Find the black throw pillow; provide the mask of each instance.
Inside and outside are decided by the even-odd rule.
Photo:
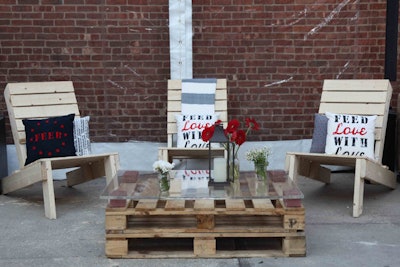
[[[22,120],[25,127],[26,139],[27,158],[25,164],[27,165],[41,158],[61,157],[70,156],[75,156],[76,153],[74,145],[73,126],[73,121],[76,114],[69,114],[69,115],[37,120],[33,119],[32,120],[28,119]]]

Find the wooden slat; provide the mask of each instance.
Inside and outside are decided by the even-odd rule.
[[[53,81],[51,82],[40,82],[18,83],[11,83],[7,84],[7,88],[11,91],[13,95],[22,94],[38,94],[47,93],[70,92],[74,92],[74,89],[72,81]]]
[[[176,199],[172,200],[167,200],[165,207],[165,210],[184,210],[185,208],[185,200],[183,199]]]
[[[163,149],[168,149],[169,151],[169,155],[176,158],[186,157],[193,158],[208,158],[209,154],[209,153],[208,149],[198,148],[200,149],[183,148],[179,148],[173,147],[175,148],[160,148]],[[225,149],[221,147],[222,148],[216,148],[211,150],[211,156],[214,157],[216,156],[223,157],[225,152]]]
[[[39,106],[19,107],[15,107],[14,110],[14,119],[39,118],[43,118],[55,116],[59,116],[71,114],[79,114],[78,104],[74,104],[59,105]]]
[[[69,168],[75,166],[79,166],[87,163],[91,163],[99,161],[103,161],[107,159],[110,155],[114,156],[118,156],[118,153],[104,153],[102,154],[97,154],[81,156],[77,157],[75,156],[65,157],[61,157],[45,159],[41,159],[39,160],[46,161],[51,161],[52,167],[54,169],[58,169]]]
[[[137,203],[136,210],[141,211],[145,211],[154,210],[156,209],[158,200],[156,199],[145,199],[141,200]]]
[[[194,238],[193,244],[194,248],[193,250],[194,255],[201,256],[211,256],[216,254],[216,239],[213,237],[208,237],[206,238]]]
[[[226,199],[225,201],[226,205],[226,209],[229,210],[245,210],[245,205],[243,200],[241,199]]]
[[[380,104],[367,104],[339,103],[320,103],[319,113],[331,112],[334,113],[354,114],[365,115],[383,115],[385,114],[384,105]]]
[[[266,199],[252,199],[252,202],[254,207],[256,211],[260,211],[271,210],[275,208],[271,201],[272,200]]]
[[[351,80],[324,80],[323,90],[328,91],[332,90],[335,91],[341,90],[339,91],[389,91],[391,88],[390,84],[388,80],[384,80],[378,79],[372,80],[368,79],[362,80],[356,79],[358,80],[349,79]]]
[[[128,240],[124,239],[114,239],[110,240],[107,240],[106,244],[105,245],[105,251],[106,255],[110,256],[110,257],[114,256],[118,256],[119,257],[122,255],[127,255],[128,253]]]
[[[323,91],[321,97],[321,102],[325,102],[342,103],[346,102],[349,103],[364,103],[362,104],[369,103],[384,103],[386,102],[387,92],[385,91],[378,91],[380,92],[372,91],[363,92],[361,98],[360,96],[360,92],[355,92],[349,91],[351,92],[335,91]]]
[[[181,88],[177,89],[173,89],[169,88],[168,93],[168,101],[171,102],[179,102],[180,104],[181,98]],[[224,88],[222,87],[218,88],[218,86],[215,93],[215,99],[216,101],[221,100],[226,100],[227,98],[227,91],[222,89]]]
[[[127,216],[121,215],[108,215],[110,216],[105,216],[105,229],[108,230],[122,230],[126,229],[127,225]]]
[[[181,114],[181,102],[180,100],[178,101],[169,101],[168,104],[168,112],[171,113],[170,116],[170,118],[175,118],[171,115],[180,114]],[[226,112],[227,108],[227,101],[223,99],[219,100],[215,100],[215,106],[214,108],[216,113],[221,112]]]
[[[182,87],[182,81],[180,80],[168,80],[168,89],[170,89],[175,90],[173,89],[180,90]],[[217,88],[220,88],[226,86],[226,79],[217,79]]]
[[[53,105],[66,104],[76,104],[77,102],[74,92],[68,92],[67,93],[63,93],[41,94],[36,94],[24,95],[20,94],[16,95],[11,95],[11,103],[14,107],[33,106]]]
[[[194,210],[199,211],[203,211],[214,210],[215,206],[214,200],[210,199],[198,199],[197,201],[196,199],[194,206]]]
[[[295,154],[296,156],[300,156],[303,160],[319,162],[322,164],[331,165],[354,166],[355,164],[355,160],[356,162],[357,157],[338,155],[330,155],[318,153],[294,153],[288,152],[288,154]]]
[[[38,162],[35,162],[33,163],[23,170],[19,171],[17,171],[8,176],[3,178],[0,182],[2,183],[2,193],[5,194],[27,186],[40,181],[44,178],[41,175],[42,168],[42,164]]]

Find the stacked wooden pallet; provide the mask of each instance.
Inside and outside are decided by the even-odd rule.
[[[151,199],[129,200],[124,207],[107,206],[105,223],[106,231],[106,256],[112,258],[180,258],[203,257],[215,258],[248,257],[306,256],[305,228],[305,211],[303,206],[293,207],[287,207],[283,200],[255,199],[248,200],[238,199],[227,199],[223,200],[201,199],[194,200],[176,199],[167,200]]]

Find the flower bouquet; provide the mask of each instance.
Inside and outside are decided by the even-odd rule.
[[[271,153],[271,151],[269,147],[266,146],[261,148],[252,149],[246,152],[246,158],[248,161],[252,161],[254,164],[256,175],[259,180],[265,180],[267,176],[267,175],[266,171],[269,164],[268,158]]]
[[[168,191],[170,186],[169,175],[170,170],[171,170],[175,167],[174,163],[170,163],[166,161],[160,160],[159,160],[153,163],[153,170],[159,174],[160,191],[163,192],[164,192]]]
[[[231,162],[229,162],[229,176],[235,180],[239,178],[239,172],[240,170],[239,165],[239,161],[237,157],[240,146],[246,141],[247,137],[251,130],[259,130],[259,125],[256,120],[249,118],[245,118],[245,130],[240,128],[240,123],[237,119],[233,119],[229,121],[227,126],[224,130],[225,135],[231,143],[230,147],[231,151],[227,152],[232,156]],[[217,120],[215,124],[205,128],[202,133],[202,141],[208,142],[213,136],[216,125],[221,125],[221,120]],[[226,146],[225,149],[229,149]]]

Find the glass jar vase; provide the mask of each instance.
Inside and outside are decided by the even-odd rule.
[[[240,163],[237,154],[237,149],[234,144],[233,146],[232,144],[229,157],[229,179],[232,183],[240,178]]]
[[[254,162],[254,166],[257,179],[258,180],[266,180],[267,176],[267,166],[266,162]]]
[[[168,173],[162,173],[160,174],[159,175],[159,180],[160,192],[167,192],[169,190],[170,186],[170,182]]]

